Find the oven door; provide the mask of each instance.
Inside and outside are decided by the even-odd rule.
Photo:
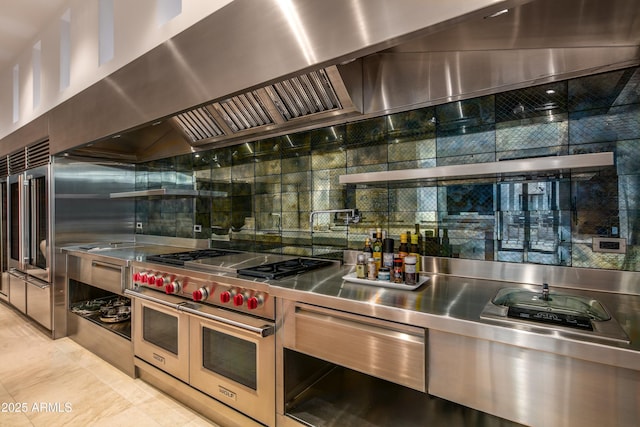
[[[271,426],[275,425],[275,346],[274,323],[253,317],[206,307],[196,310],[185,307],[180,307],[190,313],[190,338],[191,342],[190,365],[190,384],[194,387],[266,425]]]
[[[189,319],[187,314],[178,311],[178,305],[174,304],[145,295],[144,298],[134,295],[133,320],[133,343],[135,356],[185,382],[189,382],[189,358],[188,354],[189,334]]]

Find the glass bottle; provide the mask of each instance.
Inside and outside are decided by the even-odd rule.
[[[407,235],[403,232],[400,236],[400,245],[398,249],[398,254],[400,258],[403,258],[409,254],[409,248],[407,240]]]
[[[357,255],[356,272],[356,277],[359,279],[366,279],[366,261],[365,254],[362,253]]]
[[[448,229],[444,228],[441,242],[440,251],[441,256],[446,257],[450,257],[451,255],[451,247],[449,238],[448,233]]]
[[[376,280],[377,278],[377,269],[375,260],[373,257],[369,257],[371,258],[368,258],[367,267],[367,279],[372,280]]]
[[[368,258],[373,256],[373,251],[370,238],[366,238],[365,241],[365,245],[363,249],[363,253],[365,254],[365,258],[368,259]]]
[[[376,265],[376,272],[380,269],[382,261],[382,248],[383,250],[382,241],[382,233],[381,228],[377,228],[376,233],[376,238],[372,245],[373,253],[373,257],[375,261]]]
[[[420,247],[418,241],[418,236],[420,235],[415,234],[411,236],[411,244],[409,248],[409,255],[416,257],[416,267],[415,267],[417,271],[420,271]],[[405,259],[406,261],[406,256]]]

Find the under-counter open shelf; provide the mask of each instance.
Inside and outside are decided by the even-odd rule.
[[[471,177],[477,177],[528,173],[540,171],[580,169],[610,166],[614,166],[614,152],[608,152],[596,153],[530,158],[492,162],[454,165],[440,166],[425,168],[396,170],[339,175],[339,184],[360,184],[429,179],[437,179]]]

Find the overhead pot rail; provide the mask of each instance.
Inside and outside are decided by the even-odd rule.
[[[170,121],[188,140],[193,145],[202,145],[221,141],[236,137],[244,137],[253,133],[276,130],[293,122],[305,120],[319,120],[329,115],[353,113],[360,113],[351,99],[336,66],[332,66],[288,79],[184,112],[172,117]]]
[[[469,164],[438,166],[430,168],[409,169],[340,175],[338,180],[342,184],[361,184],[421,180],[472,177],[482,177],[536,172],[543,171],[570,169],[579,169],[614,166],[614,152],[609,152],[530,158],[514,160]]]

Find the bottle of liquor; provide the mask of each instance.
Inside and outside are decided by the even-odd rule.
[[[440,247],[439,243],[438,230],[426,230],[425,233],[425,246],[424,255],[431,256],[440,256]]]
[[[376,269],[379,270],[381,266],[382,262],[382,252],[383,248],[382,241],[382,233],[381,228],[377,228],[376,233],[376,238],[372,245],[373,253],[373,257],[375,261],[376,265]]]
[[[444,227],[440,248],[440,252],[441,256],[446,257],[450,257],[451,255],[451,247],[447,229],[445,228]]]
[[[403,258],[409,254],[409,248],[407,240],[407,234],[401,232],[400,237],[400,245],[398,249],[398,254],[400,258]]]
[[[421,255],[424,254],[424,243],[422,235],[420,231],[420,224],[416,222],[415,227],[415,235],[417,235],[417,240],[418,238],[417,245],[418,243],[419,252],[417,252]]]
[[[409,254],[410,256],[414,256],[416,259],[416,265],[415,267],[417,272],[421,271],[420,268],[420,250],[418,242],[418,234],[415,234],[411,236],[411,243],[409,249]]]

